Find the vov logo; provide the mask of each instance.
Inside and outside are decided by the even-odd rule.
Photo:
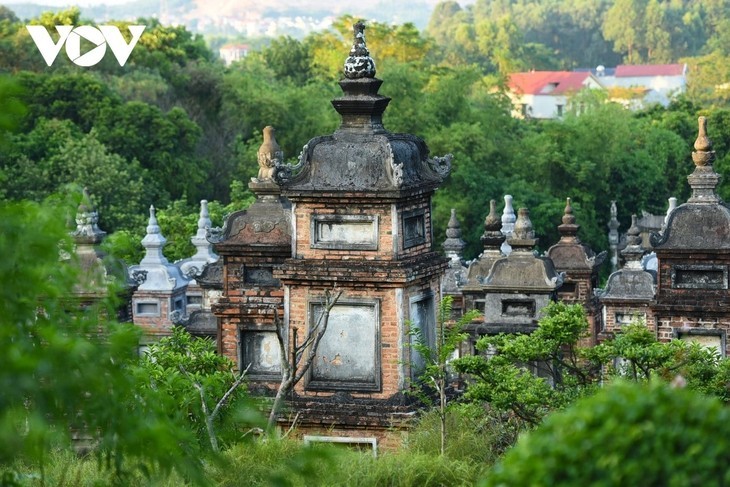
[[[129,25],[129,30],[132,35],[132,40],[128,44],[117,27],[110,25],[100,25],[96,27],[85,25],[76,27],[65,25],[54,26],[60,38],[55,44],[49,33],[44,26],[32,25],[26,25],[27,29],[48,66],[52,65],[64,44],[67,56],[74,64],[84,67],[94,66],[101,61],[106,53],[107,44],[121,66],[124,66],[142,34],[145,29],[145,25]],[[81,54],[81,37],[97,46],[85,53]]]

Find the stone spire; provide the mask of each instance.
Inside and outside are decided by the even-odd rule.
[[[624,269],[643,270],[641,263],[641,259],[644,253],[644,250],[641,245],[640,230],[637,223],[637,218],[636,214],[632,214],[632,223],[627,233],[627,246],[621,251],[621,255],[625,261]]]
[[[344,78],[339,83],[345,95],[331,102],[342,118],[342,123],[338,131],[350,131],[361,132],[365,130],[372,133],[385,133],[382,121],[382,115],[391,99],[377,94],[383,81],[375,78],[375,64],[365,44],[364,23],[358,22],[353,26],[354,32],[354,44],[344,64]]]
[[[451,215],[446,232],[447,237],[443,244],[443,247],[449,260],[449,266],[442,278],[441,287],[441,293],[459,295],[461,286],[466,282],[466,267],[463,262],[462,255],[463,249],[467,246],[461,237],[461,231],[460,224],[456,216],[456,210],[452,208]]]
[[[720,175],[715,172],[713,166],[716,156],[715,152],[712,148],[712,143],[707,134],[707,117],[701,116],[698,120],[699,127],[698,136],[694,144],[694,150],[692,153],[692,158],[696,167],[693,173],[688,176],[688,181],[692,190],[692,195],[687,203],[719,203],[720,199],[715,190],[720,180]]]
[[[571,204],[571,198],[566,198],[566,205],[562,219],[562,224],[558,226],[558,230],[561,236],[561,241],[568,242],[578,242],[577,232],[580,227],[581,226],[576,224],[576,219],[573,214],[573,210]]]
[[[207,200],[201,200],[200,205],[200,211],[196,234],[191,238],[191,242],[196,248],[196,253],[191,257],[177,262],[183,274],[187,277],[192,279],[198,276],[203,270],[205,266],[218,260],[218,256],[213,252],[211,243],[207,238],[207,233],[212,227],[212,222],[209,215]]]
[[[99,244],[107,234],[98,227],[98,213],[94,207],[87,188],[84,188],[81,201],[78,207],[76,217],[76,230],[72,232],[72,236],[77,244]]]
[[[140,264],[162,264],[164,265],[169,263],[162,251],[162,249],[166,243],[166,239],[161,233],[156,217],[156,210],[152,204],[149,209],[150,215],[148,225],[146,229],[147,233],[141,242],[146,251],[146,253]]]
[[[526,252],[531,252],[532,248],[537,244],[538,240],[535,236],[532,223],[529,217],[529,210],[526,208],[520,208],[518,212],[518,216],[515,222],[512,234],[508,241],[513,251]]]
[[[516,218],[512,204],[513,197],[510,195],[504,195],[505,206],[502,214],[501,221],[502,225],[501,230],[502,234],[507,238],[502,244],[501,249],[504,254],[508,256],[511,251],[511,247],[508,241],[512,234],[516,220]]]
[[[446,235],[447,237],[443,244],[443,247],[446,253],[446,256],[450,258],[452,262],[460,263],[462,259],[462,254],[463,250],[467,245],[461,237],[461,227],[456,215],[456,210],[452,208],[451,211],[451,216],[447,226]]]
[[[618,229],[620,224],[617,218],[617,209],[615,201],[611,201],[610,214],[611,216],[608,225],[609,230],[608,237],[611,256],[611,262],[612,272],[616,271],[618,267],[618,252],[619,236]]]

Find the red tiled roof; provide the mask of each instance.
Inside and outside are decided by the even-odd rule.
[[[665,76],[679,76],[684,74],[685,66],[684,64],[663,64],[661,65],[620,65],[616,67],[615,76],[618,77],[642,77]]]
[[[586,79],[591,76],[589,72],[545,71],[533,71],[535,72],[517,73],[511,74],[508,83],[510,91],[521,94],[543,95],[561,95],[571,92],[577,91],[585,87],[584,83]]]

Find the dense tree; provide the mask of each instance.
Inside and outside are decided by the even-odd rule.
[[[15,284],[2,287],[0,305],[0,383],[5,391],[0,397],[0,461],[5,466],[12,460],[21,458],[40,466],[40,482],[44,483],[43,464],[50,448],[69,448],[72,435],[89,438],[104,465],[115,469],[118,475],[135,468],[145,469],[155,465],[168,470],[174,468],[200,481],[201,465],[192,438],[179,424],[169,419],[165,409],[170,406],[165,397],[141,390],[137,364],[138,331],[131,325],[117,324],[107,318],[114,315],[111,301],[102,301],[91,309],[81,310],[71,296],[79,271],[74,261],[59,263],[59,249],[73,256],[72,243],[65,225],[68,216],[79,201],[56,200],[43,205],[28,202],[0,204],[0,249],[3,253],[2,274]]]

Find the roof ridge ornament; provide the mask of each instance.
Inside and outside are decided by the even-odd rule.
[[[693,194],[687,203],[707,203],[716,204],[721,202],[721,201],[715,190],[720,180],[720,175],[715,172],[713,166],[716,156],[715,152],[712,148],[712,143],[707,134],[707,118],[701,115],[698,119],[699,130],[697,139],[694,144],[694,150],[692,153],[692,158],[695,165],[695,171],[687,178]]]
[[[361,20],[353,25],[354,40],[352,48],[344,64],[344,76],[349,79],[368,78],[374,78],[376,73],[375,63],[371,57],[366,45],[364,30],[366,26]]]

